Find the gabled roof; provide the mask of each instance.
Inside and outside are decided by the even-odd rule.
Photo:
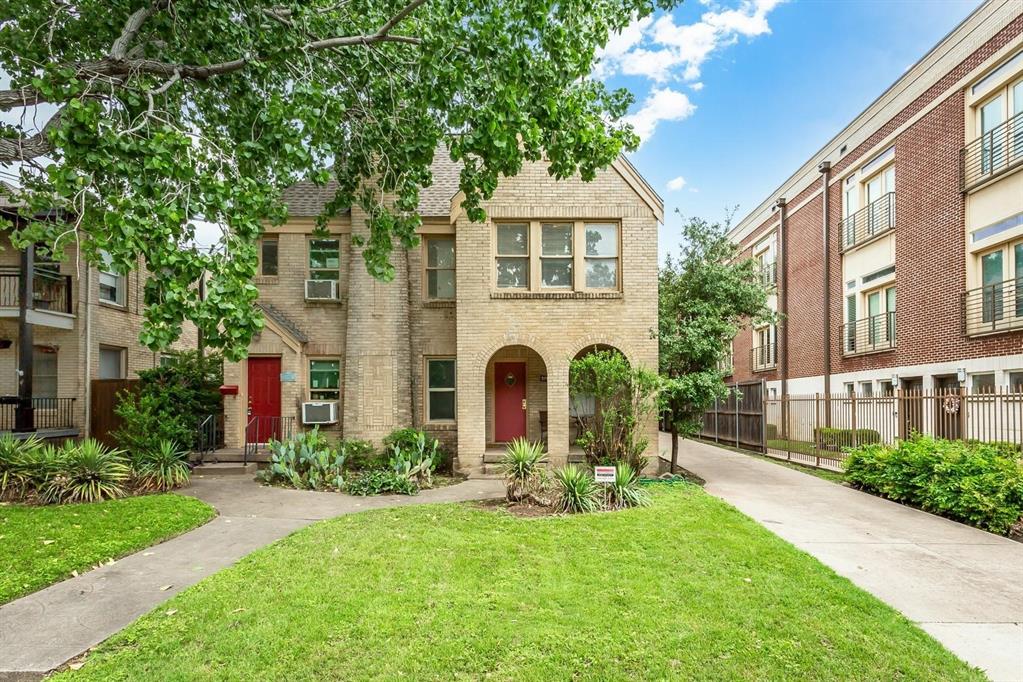
[[[290,336],[300,344],[304,344],[308,342],[308,337],[297,324],[278,309],[271,304],[263,302],[257,302],[257,306],[262,310],[268,320],[272,321],[277,328]]]
[[[14,199],[17,190],[12,186],[4,181],[0,181],[0,210],[7,209],[15,209],[24,205],[23,203]]]

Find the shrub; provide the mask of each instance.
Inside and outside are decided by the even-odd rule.
[[[873,444],[854,449],[846,462],[846,476],[854,485],[898,501],[907,502],[928,511],[944,515],[1004,535],[1023,515],[1023,460],[999,445],[950,441],[917,435],[892,446]]]
[[[438,441],[434,439],[428,439],[425,433],[416,430],[414,439],[407,437],[399,441],[393,441],[391,445],[391,456],[389,462],[390,468],[396,476],[410,480],[418,488],[426,488],[432,486],[432,474],[439,458],[438,453]]]
[[[34,436],[24,439],[16,439],[10,433],[0,434],[0,499],[22,499],[46,479],[46,461],[43,457],[41,441]]]
[[[188,453],[170,441],[162,441],[156,450],[136,453],[132,461],[132,467],[136,484],[140,490],[153,491],[168,491],[188,484],[191,471],[187,463]]]
[[[168,410],[162,398],[149,393],[136,395],[129,392],[121,392],[115,412],[122,420],[122,426],[112,434],[119,446],[128,452],[156,452],[164,441],[168,441],[186,447],[190,446],[195,433],[196,424],[186,420],[185,417]]]
[[[87,439],[76,445],[68,440],[55,454],[54,471],[49,475],[40,492],[43,499],[50,503],[71,503],[90,502],[121,497],[128,493],[126,488],[131,472],[129,463],[122,451],[109,449],[93,439]]]
[[[605,493],[608,509],[619,509],[649,505],[649,495],[639,486],[639,477],[636,471],[626,463],[620,461],[615,468],[615,480],[606,486]]]
[[[345,484],[344,489],[348,494],[364,496],[392,493],[408,495],[418,495],[419,489],[411,479],[402,477],[389,470],[378,469],[363,472],[351,478]]]
[[[319,433],[318,428],[301,433],[285,441],[273,441],[269,442],[270,460],[267,468],[260,473],[260,479],[265,483],[283,485],[299,489],[320,490],[339,490],[344,486],[343,470],[345,462],[344,453],[331,448],[326,438]]]
[[[376,450],[371,442],[364,440],[347,438],[339,440],[338,451],[344,454],[347,467],[354,470],[361,470],[378,469],[386,467],[388,463],[388,459],[385,454]]]
[[[558,487],[558,494],[554,504],[555,508],[559,511],[570,513],[592,512],[600,509],[600,502],[601,492],[596,482],[586,471],[573,465],[568,465],[555,471],[554,477]]]
[[[880,443],[881,437],[878,431],[870,429],[852,429],[821,427],[815,430],[815,437],[819,447],[830,450],[840,450],[844,448]]]
[[[546,461],[546,453],[541,442],[531,442],[524,438],[518,438],[509,443],[501,462],[501,467],[506,480],[506,497],[508,501],[517,502],[526,497],[535,480],[538,470]]]

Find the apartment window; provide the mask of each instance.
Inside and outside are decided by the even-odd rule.
[[[882,380],[879,382],[880,394],[883,397],[892,397],[894,394],[894,388],[892,380]]]
[[[994,393],[995,389],[995,377],[994,373],[986,373],[982,374],[974,374],[971,378],[971,382],[972,390],[976,393]]]
[[[33,385],[32,398],[57,398],[58,384],[58,353],[56,348],[49,346],[34,346],[33,351],[33,366],[32,377]]]
[[[529,287],[529,224],[502,224],[496,226],[496,287],[501,288],[525,289]]]
[[[980,256],[982,316],[982,321],[986,323],[1001,320],[1005,317],[1007,306],[1011,312],[1008,314],[1023,318],[1023,240],[1015,243],[1008,243]]]
[[[866,293],[866,299],[868,322],[868,341],[871,346],[887,343],[894,341],[895,335],[896,291],[895,286],[892,286]]]
[[[261,239],[260,262],[260,272],[262,276],[278,276],[278,264],[279,244],[277,236],[273,236],[265,236]]]
[[[860,382],[860,393],[862,397],[866,397],[868,398],[873,397],[873,386],[871,381]]]
[[[1023,392],[1023,371],[1013,371],[1009,373],[1009,387],[1012,392]]]
[[[432,300],[454,300],[456,291],[455,276],[455,237],[430,237],[425,240],[426,252],[426,277],[427,299]]]
[[[572,223],[541,224],[541,287],[548,288],[572,289],[573,285],[573,231],[574,227]]]
[[[776,333],[774,325],[769,325],[754,330],[754,347],[752,351],[752,365],[755,370],[771,368],[775,366],[776,362],[776,344],[775,346]]]
[[[1023,78],[1010,83],[999,89],[990,97],[976,107],[976,131],[981,141],[980,172],[985,175],[1001,169],[1009,163],[1015,162],[1023,152],[1023,128],[1018,121],[1006,125],[1011,129],[998,129],[1004,124],[1023,115]]]
[[[776,282],[776,240],[773,235],[754,246],[753,253],[753,257],[757,262],[762,282],[766,286],[773,286]]]
[[[847,396],[851,397],[855,395],[855,384],[851,382],[844,383],[844,389]]]
[[[336,239],[310,239],[309,244],[309,280],[340,280],[340,242]]]
[[[99,366],[98,370],[100,379],[123,379],[126,375],[126,349],[115,347],[104,347],[99,348]]]
[[[116,272],[112,258],[108,252],[101,250],[100,255],[102,263],[99,269],[99,301],[121,306],[125,305],[125,276]]]
[[[451,421],[455,420],[456,409],[455,405],[456,391],[455,375],[456,367],[454,358],[433,358],[427,360],[427,421]]]
[[[310,388],[310,400],[338,400],[340,396],[340,360],[310,360],[309,370]]]
[[[593,289],[612,289],[618,287],[618,263],[619,249],[618,226],[614,224],[585,224],[585,246],[586,288]]]

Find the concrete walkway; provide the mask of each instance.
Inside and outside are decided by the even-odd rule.
[[[502,480],[472,480],[446,487],[424,491],[417,496],[355,497],[332,493],[318,493],[262,487],[244,475],[225,477],[197,477],[183,493],[208,502],[221,513],[212,522],[168,541],[57,584],[0,607],[0,679],[35,679],[91,648],[185,588],[239,560],[247,554],[316,521],[370,509],[418,504],[498,498],[505,494]]]
[[[701,443],[684,441],[680,450],[679,464],[706,480],[706,490],[733,505],[763,525],[903,613],[965,661],[983,669],[994,681],[1023,681],[1023,544],[759,459]],[[670,452],[670,437],[661,434],[661,452]]]

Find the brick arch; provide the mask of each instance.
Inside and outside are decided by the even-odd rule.
[[[571,346],[572,350],[569,356],[569,360],[575,357],[581,352],[595,345],[602,345],[614,348],[623,353],[631,366],[635,367],[639,366],[638,355],[636,351],[631,344],[624,339],[613,334],[601,333],[592,333],[579,338],[574,341]]]
[[[550,352],[542,338],[533,334],[521,334],[510,332],[493,339],[483,349],[476,353],[470,365],[470,370],[473,377],[481,381],[484,379],[489,361],[498,351],[507,346],[523,346],[537,353],[545,364],[548,373],[552,373],[552,369],[559,366],[555,355]]]

